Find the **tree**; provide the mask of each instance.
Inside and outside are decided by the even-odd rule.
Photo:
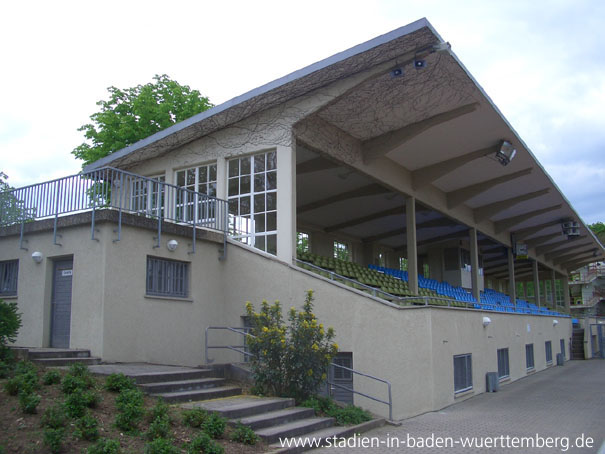
[[[596,222],[596,223],[588,225],[588,226],[593,232],[597,237],[602,244],[605,244],[605,224],[602,222]]]
[[[6,181],[9,177],[0,170],[0,225],[8,225],[31,218],[27,215],[27,210],[25,209],[23,201],[19,200],[15,195],[14,188],[9,185]]]
[[[120,89],[113,86],[108,88],[110,99],[96,102],[102,109],[89,117],[93,122],[81,126],[77,131],[83,131],[86,141],[74,149],[72,153],[76,158],[84,161],[84,166],[162,130],[174,124],[213,107],[207,97],[202,96],[198,90],[191,90],[189,86],[180,84],[172,80],[166,75],[155,75],[153,78],[155,82],[126,89]]]

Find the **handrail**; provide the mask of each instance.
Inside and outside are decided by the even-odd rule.
[[[226,349],[238,352],[248,356],[255,356],[252,354],[240,349],[246,346],[234,346],[230,345],[220,346],[217,345],[211,346],[207,343],[209,339],[208,334],[210,330],[224,330],[237,333],[245,337],[248,336],[255,338],[257,337],[249,333],[250,328],[219,326],[210,326],[205,329],[205,352],[206,364],[211,364],[214,360],[209,358],[208,349]],[[332,362],[329,366],[336,367],[347,370],[355,374],[369,378],[386,384],[388,389],[388,402],[353,389],[348,388],[339,384],[327,381],[329,385],[338,387],[370,399],[389,406],[389,420],[392,420],[392,400],[391,383],[387,380],[364,373]]]

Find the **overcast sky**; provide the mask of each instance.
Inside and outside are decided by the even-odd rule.
[[[98,108],[96,101],[107,98],[107,86],[125,88],[150,82],[153,75],[165,73],[182,84],[190,85],[218,104],[307,65],[426,16],[490,96],[586,222],[605,221],[605,112],[605,2],[598,0],[415,1],[407,0],[381,1],[234,1],[60,1],[52,1],[2,2],[0,9],[0,40],[2,44],[0,80],[3,93],[0,102],[0,170],[8,174],[10,185],[21,186],[79,172],[81,166],[69,152],[84,140],[78,129]]]

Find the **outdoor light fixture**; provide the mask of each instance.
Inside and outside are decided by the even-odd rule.
[[[559,322],[557,321],[559,320],[554,319],[553,322],[553,326],[557,326]]]
[[[486,327],[491,323],[491,319],[489,317],[485,316],[484,315],[482,323],[483,323],[484,328],[485,327]]]
[[[509,141],[503,140],[501,144],[500,149],[496,152],[495,157],[502,166],[507,166],[512,160],[515,156],[517,151]]]
[[[178,242],[176,240],[172,239],[167,242],[167,247],[169,251],[174,251],[176,250],[178,246]]]
[[[38,264],[42,262],[43,258],[43,254],[41,252],[37,251],[36,251],[32,253],[32,258],[34,262]]]
[[[392,70],[391,71],[391,77],[394,78],[402,77],[404,74],[403,68],[399,67],[396,68]]]
[[[561,225],[564,236],[565,235],[569,237],[575,236],[579,236],[580,234],[579,223],[574,221],[564,221]]]
[[[422,59],[415,59],[414,62],[414,67],[417,69],[421,69],[426,67],[426,60]]]

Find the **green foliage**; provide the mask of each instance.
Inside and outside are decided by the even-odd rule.
[[[79,418],[83,416],[85,412],[87,405],[87,400],[85,397],[83,392],[78,390],[78,391],[68,394],[64,402],[64,408],[66,415],[72,418]]]
[[[9,395],[16,395],[21,393],[30,394],[35,390],[39,388],[37,370],[33,363],[26,361],[22,361],[16,364],[14,377],[6,381],[4,388]]]
[[[371,420],[372,418],[370,414],[361,408],[350,405],[342,408],[331,399],[319,396],[315,396],[306,400],[299,405],[306,407],[313,408],[318,415],[322,414],[331,417],[335,418],[337,425],[356,425]]]
[[[4,379],[8,377],[13,369],[13,366],[12,361],[8,360],[0,360],[0,379]]]
[[[597,237],[601,243],[605,245],[605,224],[602,222],[596,222],[596,223],[588,225],[588,226]]]
[[[134,380],[128,377],[122,373],[115,373],[108,376],[105,381],[105,389],[109,391],[116,392],[120,392],[126,389],[135,389],[136,386]]]
[[[148,440],[153,440],[159,438],[170,438],[170,420],[167,414],[154,419],[149,426],[149,428],[145,435]]]
[[[43,375],[42,380],[43,384],[48,386],[51,385],[60,383],[61,379],[61,376],[59,372],[55,370],[50,370]]]
[[[156,438],[156,439],[146,444],[144,450],[144,454],[180,454],[181,450],[174,446],[171,441],[163,438]]]
[[[94,445],[89,447],[86,452],[88,454],[120,454],[121,450],[119,441],[110,439],[103,438],[98,441]]]
[[[18,311],[17,302],[5,302],[4,300],[0,300],[0,355],[0,359],[5,359],[4,355],[8,355],[4,351],[9,343],[12,343],[16,340],[18,332],[22,325],[21,315]]]
[[[204,432],[202,432],[193,439],[187,446],[187,454],[223,454],[224,450],[222,446],[215,441],[211,439],[209,435]]]
[[[253,430],[249,427],[242,424],[239,421],[236,426],[231,435],[231,439],[236,442],[251,445],[255,445],[258,440],[258,437]]]
[[[78,438],[89,441],[93,441],[97,440],[99,436],[98,427],[98,423],[96,419],[88,412],[76,421],[74,435]]]
[[[41,421],[42,426],[54,429],[57,429],[65,426],[66,422],[66,416],[64,408],[60,405],[55,405],[46,409],[42,416]]]
[[[113,86],[108,88],[109,100],[102,100],[96,103],[102,110],[90,116],[92,123],[85,124],[78,129],[84,133],[86,141],[74,149],[71,153],[78,159],[83,160],[86,165],[190,117],[204,111],[214,106],[197,91],[170,79],[167,75],[155,75],[153,78],[155,82],[126,89],[119,89]]]
[[[208,417],[208,412],[203,409],[199,408],[192,408],[194,409],[184,410],[182,414],[183,423],[188,426],[194,428],[200,428],[205,421]]]
[[[216,413],[210,413],[200,428],[211,437],[216,439],[222,437],[226,427],[226,419],[222,417]]]
[[[67,395],[78,392],[83,393],[94,386],[94,380],[87,367],[80,364],[74,364],[69,369],[68,373],[63,378],[61,382],[61,386],[63,393]]]
[[[136,389],[128,389],[120,392],[120,393],[116,398],[116,407],[119,412],[116,416],[115,423],[118,428],[128,432],[132,432],[136,430],[144,414],[144,400],[142,392]]]
[[[8,177],[6,174],[0,171],[0,225],[9,225],[26,220],[31,219],[31,216],[26,208],[23,200],[19,200],[11,190],[15,189],[5,182]]]
[[[152,421],[159,418],[168,418],[169,422],[171,422],[170,411],[170,407],[159,397],[156,403],[148,412],[148,420]]]
[[[281,307],[277,300],[272,306],[263,300],[260,312],[256,313],[251,303],[246,303],[246,312],[253,322],[252,336],[247,339],[250,350],[253,355],[251,365],[255,382],[255,388],[278,396],[293,397],[298,401],[305,399],[316,391],[319,386],[325,379],[330,362],[338,350],[338,345],[332,342],[334,334],[332,327],[325,331],[323,325],[318,323],[313,311],[313,293],[310,289],[306,295],[303,310],[299,312],[293,307],[289,312],[289,326],[284,325]]]
[[[21,381],[19,377],[14,377],[10,379],[4,384],[4,389],[7,394],[14,396],[16,396],[19,392]]]
[[[21,391],[19,394],[19,405],[23,413],[28,414],[37,414],[37,407],[41,400],[41,396],[37,395],[30,391]]]
[[[44,445],[48,447],[51,453],[55,454],[61,452],[65,436],[65,429],[61,427],[56,429],[50,428],[45,428],[43,435],[43,441]]]

